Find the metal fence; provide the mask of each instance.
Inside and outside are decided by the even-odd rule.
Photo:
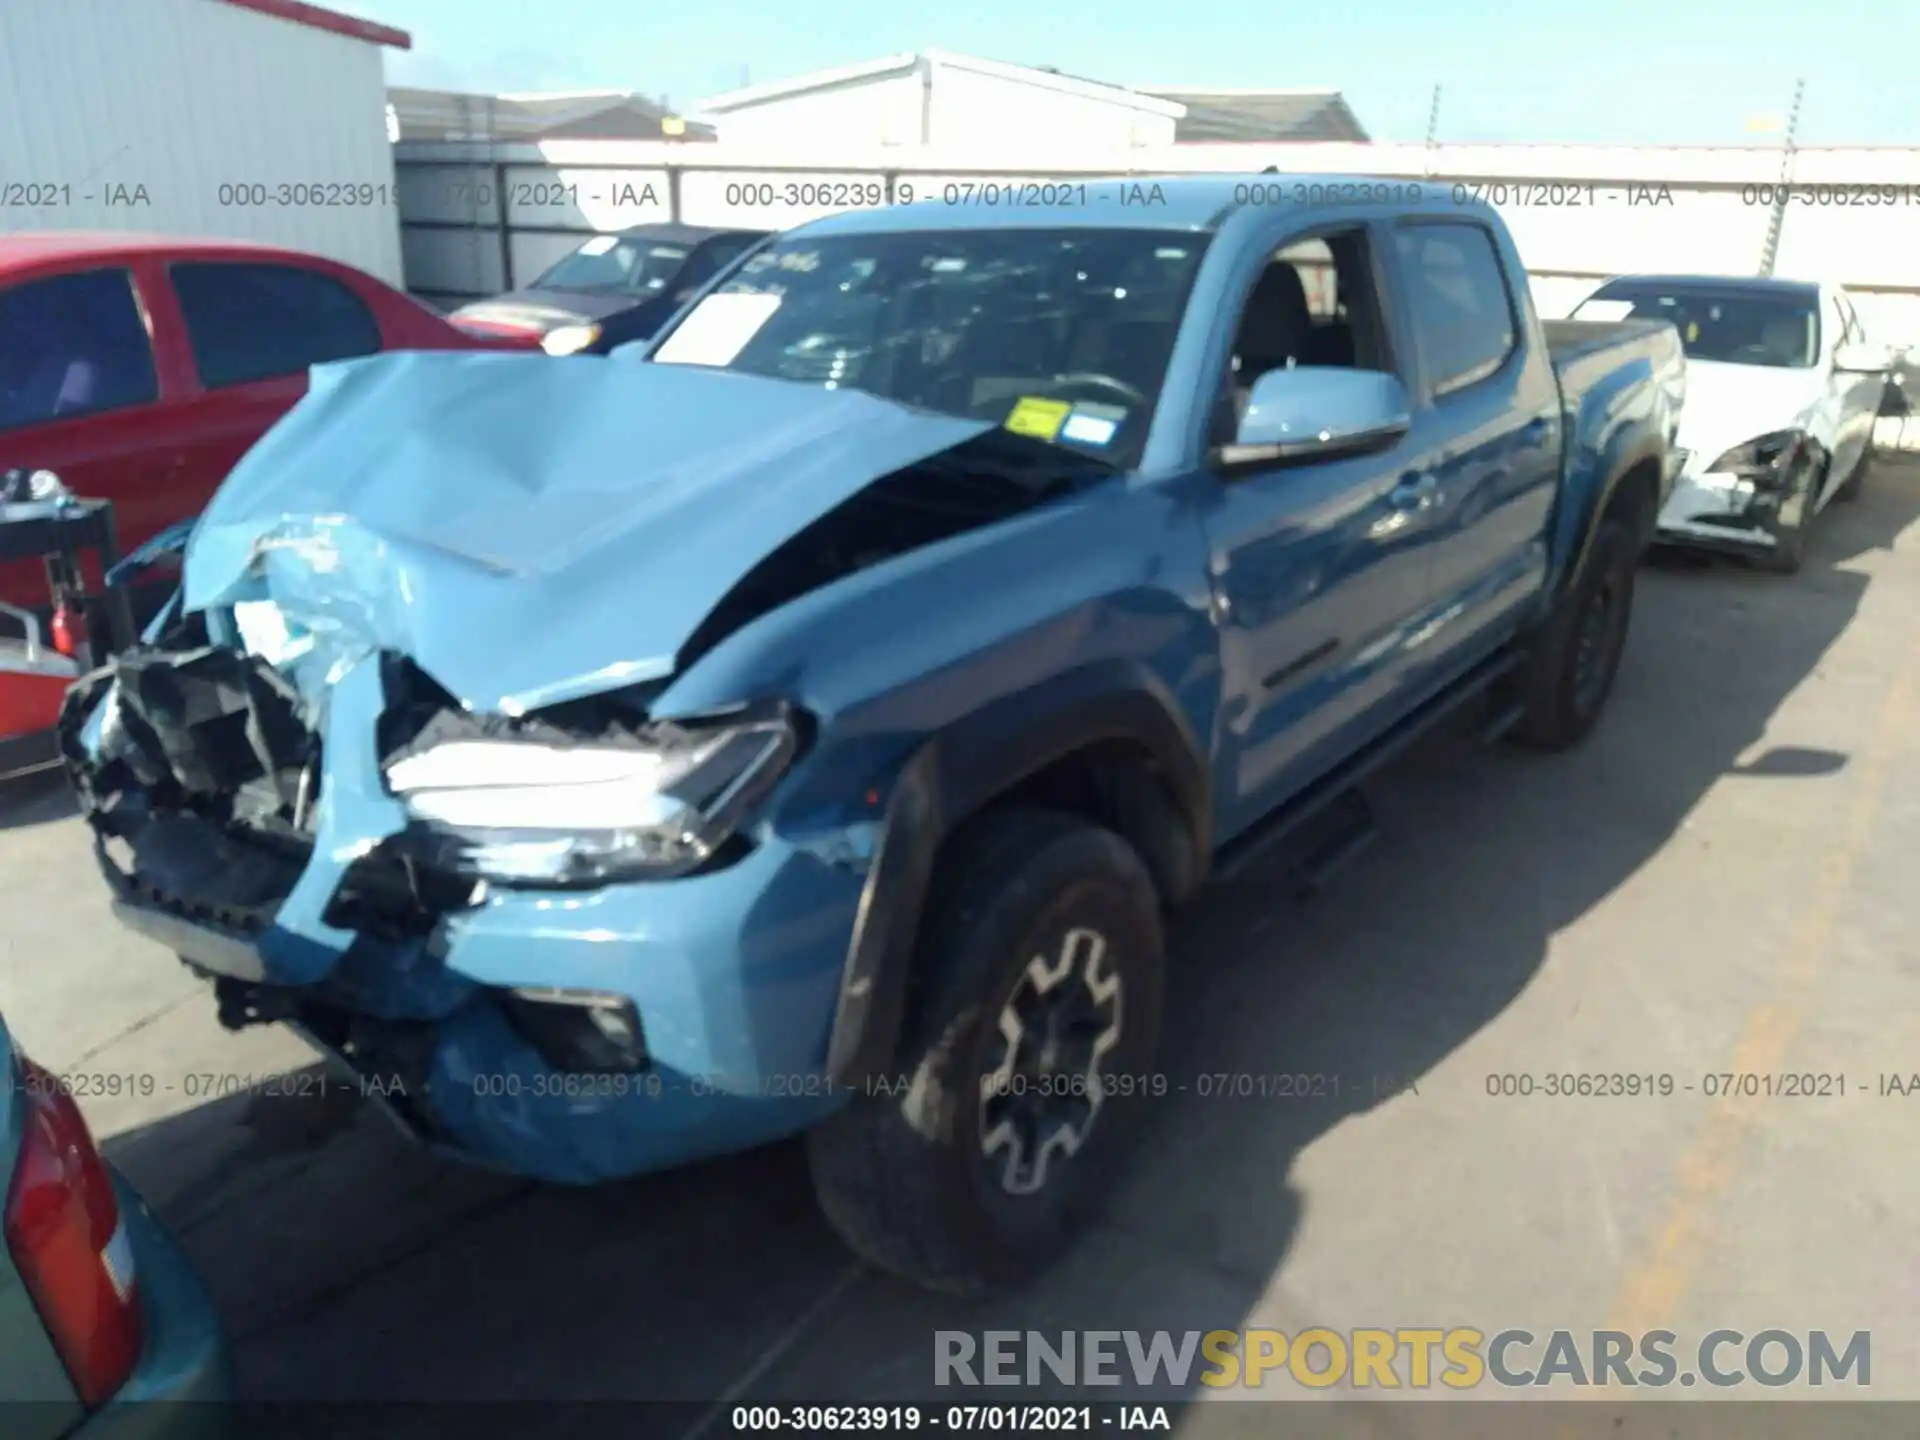
[[[547,143],[403,142],[395,147],[403,250],[409,288],[445,303],[523,285],[588,235],[659,220],[779,229],[840,209],[915,199],[979,200],[984,187],[1018,181],[1021,200],[1071,198],[1083,183],[1186,173],[1258,174],[1271,165],[1311,187],[1312,177],[1361,174],[1438,187],[1463,202],[1490,202],[1513,229],[1543,315],[1562,315],[1606,277],[1626,271],[1759,274],[1771,255],[1778,274],[1817,275],[1848,285],[1874,338],[1920,343],[1920,149],[1801,149],[1788,156],[1776,146],[1696,148],[1510,145],[1270,144],[1189,145],[1103,156],[1067,149],[1009,157],[897,147],[801,154],[731,145],[579,140]],[[1276,189],[1267,199],[1286,204],[1291,194]]]

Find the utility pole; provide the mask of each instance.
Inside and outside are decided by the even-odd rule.
[[[1783,140],[1781,171],[1774,198],[1759,272],[1763,277],[1774,274],[1788,201],[1788,194],[1794,170],[1797,128],[1806,84],[1804,78],[1796,82]]]
[[[1433,155],[1438,143],[1437,137],[1442,91],[1442,85],[1437,83],[1433,86],[1426,140],[1425,170],[1427,178],[1432,178],[1434,172]]]

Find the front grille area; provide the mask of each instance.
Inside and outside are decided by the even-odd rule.
[[[428,938],[446,914],[472,906],[479,888],[475,881],[423,866],[389,840],[349,866],[323,918],[328,925],[396,943]]]
[[[238,937],[256,938],[268,928],[303,871],[309,851],[297,843],[272,843],[190,811],[148,812],[143,823],[128,823],[132,818],[117,807],[112,813],[132,861],[123,868],[106,855],[110,879],[124,898],[153,905],[181,919],[218,928]]]

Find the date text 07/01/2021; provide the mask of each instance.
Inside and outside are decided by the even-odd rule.
[[[1200,1072],[1181,1080],[1156,1072],[1133,1074],[1009,1077],[997,1083],[1002,1093],[1086,1096],[1097,1086],[1102,1099],[1159,1099],[1180,1094],[1206,1099],[1293,1101],[1383,1099],[1402,1093],[1419,1094],[1418,1085],[1409,1078],[1385,1074]],[[815,1073],[767,1076],[749,1095],[717,1077],[666,1075],[648,1072],[522,1074],[505,1072],[477,1072],[468,1082],[476,1096],[521,1098],[663,1097],[669,1094],[742,1098],[806,1098],[838,1093],[877,1095],[905,1094],[912,1084],[909,1076],[874,1075],[848,1086]],[[196,1099],[245,1094],[321,1099],[331,1095],[387,1096],[409,1094],[405,1079],[397,1074],[348,1074],[331,1069],[313,1069],[266,1075],[193,1071],[165,1078],[149,1071],[76,1072],[18,1082],[29,1087],[44,1086],[76,1099],[148,1098],[164,1094]]]
[[[1685,1080],[1670,1072],[1622,1072],[1552,1071],[1487,1073],[1485,1091],[1491,1098],[1671,1098],[1677,1095],[1696,1095],[1706,1098],[1780,1099],[1881,1098],[1920,1095],[1920,1072],[1756,1072],[1710,1071]]]
[[[738,1434],[787,1432],[808,1435],[844,1431],[900,1435],[920,1431],[1025,1435],[1049,1433],[1091,1433],[1111,1431],[1172,1432],[1177,1407],[1149,1404],[1111,1403],[1097,1405],[1017,1404],[979,1404],[928,1406],[914,1404],[776,1405],[735,1405],[730,1415],[732,1433]]]

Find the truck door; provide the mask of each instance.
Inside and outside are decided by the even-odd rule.
[[[1394,226],[1392,276],[1418,361],[1414,395],[1419,433],[1430,441],[1421,476],[1432,481],[1431,590],[1433,604],[1414,663],[1421,680],[1437,682],[1506,638],[1506,626],[1546,579],[1548,523],[1560,481],[1562,427],[1558,389],[1520,273],[1509,264],[1492,229],[1472,219],[1438,218],[1410,217]]]
[[[1424,496],[1403,482],[1419,449],[1411,436],[1392,448],[1369,454],[1218,475],[1206,519],[1227,698],[1219,795],[1224,833],[1250,824],[1316,774],[1329,755],[1361,747],[1399,717],[1407,630],[1427,601]],[[1368,226],[1350,225],[1288,236],[1248,263],[1242,309],[1224,371],[1211,444],[1231,440],[1245,395],[1259,375],[1274,369],[1320,364],[1397,372],[1401,360],[1384,307]]]

